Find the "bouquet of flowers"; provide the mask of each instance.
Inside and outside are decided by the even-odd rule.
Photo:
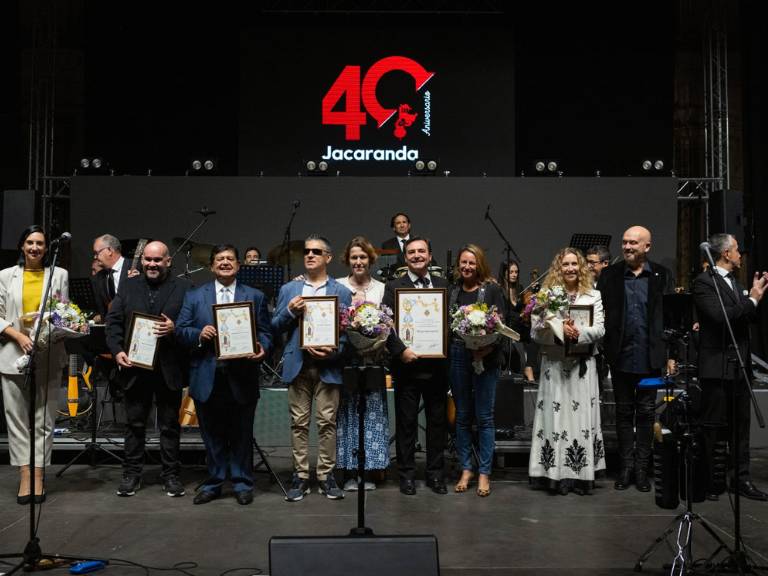
[[[32,322],[32,327],[30,333],[33,337],[37,331],[39,324],[43,323],[37,344],[38,351],[46,349],[50,343],[55,343],[68,338],[84,336],[89,333],[90,327],[86,316],[77,305],[62,298],[61,294],[57,292],[48,301],[41,314],[37,312],[26,315],[21,318],[22,322]],[[25,354],[16,361],[16,366],[20,373],[25,369],[29,362],[30,357]]]
[[[569,306],[568,298],[565,289],[561,286],[555,286],[540,291],[533,296],[523,311],[523,318],[530,319],[532,327],[538,329],[543,328],[546,322],[556,317],[564,318]]]
[[[490,307],[484,303],[476,303],[458,307],[451,315],[451,330],[462,339],[467,349],[476,350],[491,345],[502,335],[519,341],[519,335],[513,330],[504,325],[495,306]],[[484,367],[482,359],[473,361],[473,366],[477,374],[483,373]]]
[[[340,323],[341,329],[346,331],[349,341],[361,356],[372,356],[380,353],[393,326],[393,311],[386,306],[365,301],[353,304],[347,308],[341,310]]]

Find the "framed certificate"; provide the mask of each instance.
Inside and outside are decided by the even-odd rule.
[[[339,329],[338,296],[318,296],[310,297],[303,297],[305,304],[304,312],[300,318],[300,348],[324,347],[339,348]]]
[[[158,338],[155,332],[155,323],[165,321],[162,317],[135,312],[133,313],[128,334],[128,345],[127,352],[128,358],[133,366],[150,370],[154,370],[154,364],[157,351]]]
[[[215,340],[217,359],[226,360],[246,357],[256,352],[257,348],[256,333],[256,327],[254,322],[253,305],[251,301],[213,305],[214,326],[217,333]]]
[[[400,288],[395,290],[395,325],[398,335],[404,344],[421,357],[428,358],[447,358],[448,333],[447,310],[447,290],[443,288],[435,289],[422,289]]]
[[[570,319],[574,320],[574,326],[580,331],[593,325],[594,307],[591,305],[575,305],[570,305],[568,314]],[[591,354],[593,349],[593,344],[580,344],[565,340],[565,352],[566,356],[578,356]]]

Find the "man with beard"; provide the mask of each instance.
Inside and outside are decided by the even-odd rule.
[[[604,352],[610,366],[616,409],[616,422],[621,468],[614,486],[618,490],[626,490],[634,479],[637,489],[642,492],[650,491],[648,469],[652,445],[652,431],[656,390],[638,389],[637,384],[644,378],[661,376],[666,367],[668,373],[674,371],[674,362],[666,359],[666,347],[663,338],[663,294],[673,292],[673,283],[670,270],[646,259],[651,247],[651,232],[642,226],[633,226],[625,231],[622,239],[623,261],[608,267],[600,274],[597,288],[601,291],[605,315]]]
[[[447,365],[444,359],[420,359],[412,349],[406,346],[393,329],[388,339],[387,347],[393,359],[392,368],[396,390],[395,400],[396,420],[396,449],[400,480],[400,490],[403,494],[412,495],[416,494],[415,473],[415,448],[418,431],[418,417],[420,398],[424,400],[427,427],[426,434],[427,446],[426,485],[438,494],[447,494],[444,478],[444,453],[447,431],[446,404],[448,385]],[[382,303],[394,310],[396,288],[447,288],[447,282],[442,278],[429,275],[428,266],[431,260],[431,246],[427,239],[413,236],[405,245],[405,257],[408,267],[407,273],[401,277],[387,283]]]
[[[118,378],[123,385],[126,416],[125,455],[123,466],[123,477],[117,492],[118,496],[133,496],[140,487],[144,458],[145,428],[154,397],[157,408],[157,421],[160,432],[160,451],[164,489],[167,495],[173,497],[183,496],[185,491],[180,479],[179,441],[180,429],[178,417],[185,377],[186,358],[176,339],[174,326],[190,283],[169,274],[171,262],[168,248],[163,242],[155,241],[147,245],[142,255],[143,275],[123,279],[120,290],[113,301],[106,319],[106,332],[107,344],[119,368]],[[154,365],[151,370],[134,366],[128,356],[129,332],[134,313],[141,313],[161,317],[154,326],[158,341]]]
[[[734,483],[742,496],[766,502],[768,495],[753,484],[750,473],[749,435],[750,431],[750,398],[749,385],[744,379],[724,321],[715,285],[716,281],[742,359],[746,362],[747,376],[751,378],[749,326],[756,318],[757,307],[768,285],[768,274],[756,272],[749,293],[742,289],[734,275],[741,266],[741,256],[737,240],[731,234],[719,233],[712,236],[709,241],[715,265],[714,273],[702,272],[695,280],[693,286],[694,301],[699,321],[699,375],[702,388],[701,419],[703,433],[705,460],[708,472],[706,493],[709,500],[716,500],[725,487],[725,466],[716,466],[714,456],[719,444],[723,447],[732,440],[728,429],[738,425],[738,445],[727,451],[738,456],[738,475]]]

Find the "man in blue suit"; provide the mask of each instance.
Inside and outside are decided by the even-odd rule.
[[[310,492],[308,443],[312,403],[314,398],[318,438],[318,457],[316,471],[320,493],[331,499],[343,499],[343,492],[336,483],[333,473],[336,461],[336,416],[338,408],[343,364],[341,353],[345,335],[340,335],[339,350],[323,347],[301,349],[300,345],[299,320],[305,309],[304,296],[337,296],[339,308],[351,305],[351,291],[327,275],[327,267],[332,258],[332,249],[327,239],[317,235],[312,235],[304,240],[304,279],[288,282],[281,288],[272,324],[275,334],[287,333],[287,341],[284,352],[282,379],[288,386],[288,400],[291,418],[292,446],[294,473],[291,487],[286,496],[287,501],[299,501]]]
[[[202,437],[206,447],[209,476],[194,499],[194,504],[204,504],[218,497],[228,473],[239,504],[247,505],[253,501],[253,426],[256,407],[259,396],[259,364],[272,346],[270,319],[264,294],[258,290],[237,282],[236,277],[239,267],[238,249],[228,243],[214,246],[211,253],[211,270],[216,276],[215,280],[187,293],[176,326],[178,337],[191,350],[189,392],[194,400]],[[213,315],[213,305],[251,301],[258,341],[255,353],[245,359],[218,360],[215,347],[216,330]]]

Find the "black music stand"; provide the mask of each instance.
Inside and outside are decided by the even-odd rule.
[[[282,266],[259,265],[242,265],[239,270],[237,276],[237,281],[262,291],[270,301],[274,301],[278,294],[280,289],[284,282],[284,270]]]
[[[588,249],[594,246],[605,246],[607,249],[610,245],[611,235],[590,233],[574,233],[571,238],[569,245],[570,247],[579,249],[584,255]]]
[[[92,311],[96,310],[96,300],[92,282],[90,277],[83,278],[69,278],[69,294],[70,300],[79,306],[83,310]]]

